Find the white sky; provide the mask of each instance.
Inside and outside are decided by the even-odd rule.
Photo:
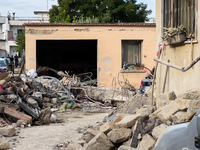
[[[57,0],[1,0],[0,7],[0,12],[1,16],[7,16],[8,12],[9,11],[12,17],[12,13],[15,12],[15,16],[18,17],[36,17],[33,12],[36,11],[46,11],[47,9],[47,1],[48,3],[48,9],[50,9],[52,5],[56,5],[57,4]],[[151,15],[147,16],[150,17],[155,17],[155,0],[137,0],[137,3],[144,2],[142,3],[148,4],[148,9],[150,9],[153,11]]]

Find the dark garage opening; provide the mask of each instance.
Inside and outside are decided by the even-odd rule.
[[[80,74],[88,72],[92,72],[93,74],[92,80],[93,79],[97,78],[97,40],[37,40],[36,43],[37,69],[41,66],[46,66],[54,69],[60,71],[66,71],[70,74]],[[45,75],[56,76],[55,72],[50,71]]]

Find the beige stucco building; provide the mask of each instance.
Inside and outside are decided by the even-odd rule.
[[[180,25],[184,25],[186,28],[188,33],[187,36],[187,40],[179,44],[171,45],[170,44],[166,45],[160,59],[166,62],[170,62],[170,63],[181,67],[185,67],[189,65],[192,61],[200,55],[200,45],[199,41],[200,29],[200,21],[199,17],[200,13],[200,2],[197,0],[189,0],[191,1],[183,0],[174,0],[171,5],[172,0],[156,0],[156,41],[157,45],[162,41],[161,37],[163,36],[164,32],[164,27],[171,28],[172,25],[174,28]],[[157,96],[161,93],[169,91],[174,91],[176,94],[180,94],[186,91],[191,89],[200,88],[200,82],[199,78],[200,74],[200,63],[198,62],[197,64],[187,71],[185,72],[172,68],[167,69],[166,65],[159,64],[156,76],[156,94]],[[166,70],[167,72],[165,90],[163,91],[165,80]],[[192,35],[193,40],[191,43],[191,36],[188,35]],[[191,58],[192,55],[192,60]]]
[[[154,59],[156,52],[156,28],[155,24],[79,24],[68,24],[32,23],[24,24],[26,32],[26,69],[36,69],[40,66],[47,66],[59,70],[64,70],[75,73],[79,73],[92,71],[98,82],[98,86],[109,88],[118,88],[126,82],[128,82],[136,88],[139,88],[142,78],[146,77],[146,72],[144,69],[136,70],[122,70],[123,62],[144,64],[147,68],[152,69],[155,64]]]

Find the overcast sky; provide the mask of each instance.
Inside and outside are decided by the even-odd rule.
[[[12,13],[15,12],[15,16],[18,17],[36,17],[33,12],[36,11],[46,11],[47,9],[47,1],[48,3],[48,9],[50,9],[52,5],[56,5],[57,4],[57,0],[1,0],[0,8],[0,12],[1,16],[7,16],[8,12],[9,11],[12,17]],[[155,0],[137,0],[137,3],[144,2],[142,3],[148,4],[148,9],[150,9],[153,11],[151,15],[147,16],[150,17],[155,17]]]

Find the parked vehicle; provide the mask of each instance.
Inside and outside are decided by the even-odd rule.
[[[154,149],[152,150],[199,150],[200,148],[200,108],[193,118],[190,123],[184,123],[167,128],[160,136],[158,139]]]
[[[0,72],[4,72],[8,71],[6,60],[4,58],[0,58]]]
[[[154,68],[150,71],[148,68],[147,74],[145,78],[141,80],[141,85],[139,90],[140,94],[144,94],[146,90],[149,86],[151,86],[153,81],[151,80],[153,80]]]

